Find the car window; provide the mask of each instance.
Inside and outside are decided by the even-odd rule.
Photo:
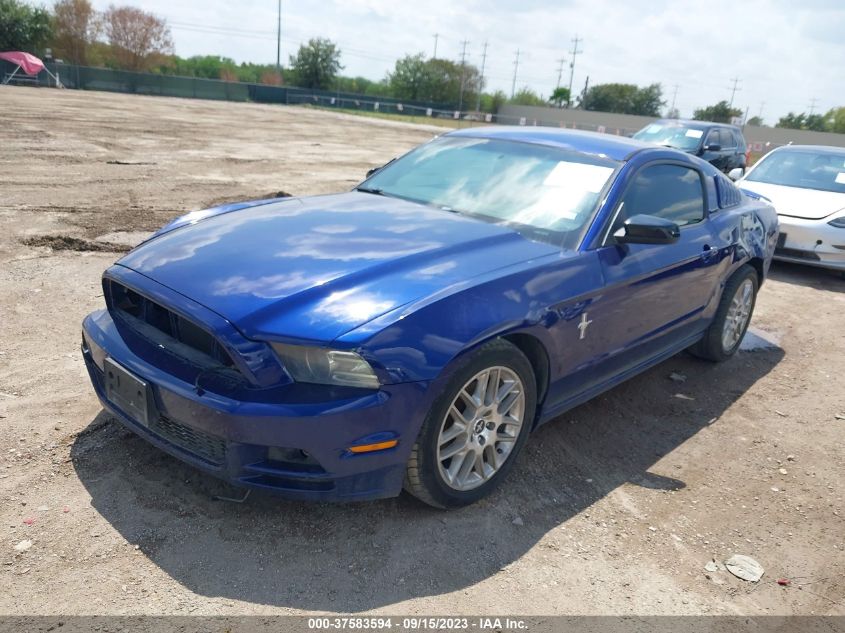
[[[707,135],[705,143],[705,147],[711,145],[721,145],[721,140],[718,128],[710,131]]]
[[[736,149],[737,144],[731,131],[727,129],[721,129],[720,132],[721,145],[723,149]]]
[[[419,202],[490,222],[506,224],[538,239],[550,240],[567,248],[576,247],[598,208],[602,191],[614,175],[619,163],[604,157],[539,144],[473,137],[445,136],[421,146],[377,172],[365,182],[364,189],[380,194]]]
[[[704,194],[699,172],[691,168],[670,164],[660,164],[646,167],[639,172],[625,193],[611,233],[619,229],[627,219],[640,214],[656,216],[672,221],[681,226],[692,224],[702,221],[704,217]]]
[[[699,145],[704,135],[704,130],[675,121],[659,121],[647,126],[635,134],[632,138],[687,151],[695,150]]]
[[[845,154],[837,154],[826,152],[818,152],[809,149],[803,150],[774,151],[762,159],[748,175],[747,181],[757,182],[840,193],[845,193]]]

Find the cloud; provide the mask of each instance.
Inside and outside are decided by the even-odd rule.
[[[407,53],[433,53],[434,34],[438,32],[438,57],[458,58],[462,40],[469,40],[468,61],[480,66],[482,43],[489,42],[486,70],[489,88],[510,91],[515,50],[521,51],[517,88],[527,86],[547,96],[556,85],[559,58],[570,58],[571,40],[578,33],[584,53],[576,58],[573,89],[579,93],[589,75],[591,85],[610,82],[661,83],[670,100],[674,84],[679,84],[677,104],[683,115],[691,115],[694,108],[731,98],[731,77],[742,78],[734,103],[756,114],[764,101],[764,119],[771,122],[790,110],[805,111],[813,97],[818,100],[817,111],[845,104],[842,77],[845,73],[844,37],[845,5],[841,0],[743,0],[625,2],[621,0],[564,0],[553,2],[538,0],[430,0],[422,11],[418,4],[373,0],[326,0],[322,2],[283,2],[283,63],[308,37],[326,36],[340,43],[345,74],[380,79],[392,68],[395,59]],[[170,19],[178,54],[222,54],[240,61],[275,62],[275,3],[253,0],[232,3],[221,0],[184,0],[178,4],[165,0],[129,1]],[[109,0],[94,0],[98,9],[106,8]],[[221,32],[200,31],[204,26],[221,27]],[[565,66],[563,84],[569,84],[569,66]],[[234,26],[250,34],[226,32]]]

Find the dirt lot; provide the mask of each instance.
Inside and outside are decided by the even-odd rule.
[[[845,396],[845,281],[827,272],[777,264],[762,290],[753,324],[780,347],[743,352],[727,364],[713,365],[680,355],[536,432],[506,484],[488,500],[458,512],[436,512],[407,497],[357,505],[308,505],[255,494],[243,506],[211,499],[232,490],[148,446],[103,413],[89,385],[79,351],[80,319],[103,302],[98,278],[122,248],[177,214],[225,200],[261,197],[280,191],[308,194],[347,189],[371,167],[432,136],[434,129],[294,108],[0,86],[0,299],[0,585],[0,614],[256,614],[377,610],[384,613],[661,614],[845,614]],[[704,566],[734,554],[752,555],[767,571],[756,585]],[[683,383],[669,380],[674,371],[687,377]]]

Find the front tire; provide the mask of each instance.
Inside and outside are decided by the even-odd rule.
[[[726,284],[713,321],[706,331],[702,339],[689,349],[693,354],[702,358],[718,362],[726,360],[735,354],[739,347],[749,325],[754,309],[758,287],[757,271],[751,266],[746,264],[736,271]]]
[[[454,372],[445,388],[430,409],[408,462],[404,487],[411,494],[427,504],[440,508],[458,507],[470,504],[487,495],[504,479],[528,437],[535,413],[537,389],[533,369],[525,355],[514,345],[502,339],[496,339],[478,349]]]

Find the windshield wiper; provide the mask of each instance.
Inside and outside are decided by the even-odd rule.
[[[356,191],[378,195],[385,195],[384,190],[380,188],[361,187],[356,187]]]

